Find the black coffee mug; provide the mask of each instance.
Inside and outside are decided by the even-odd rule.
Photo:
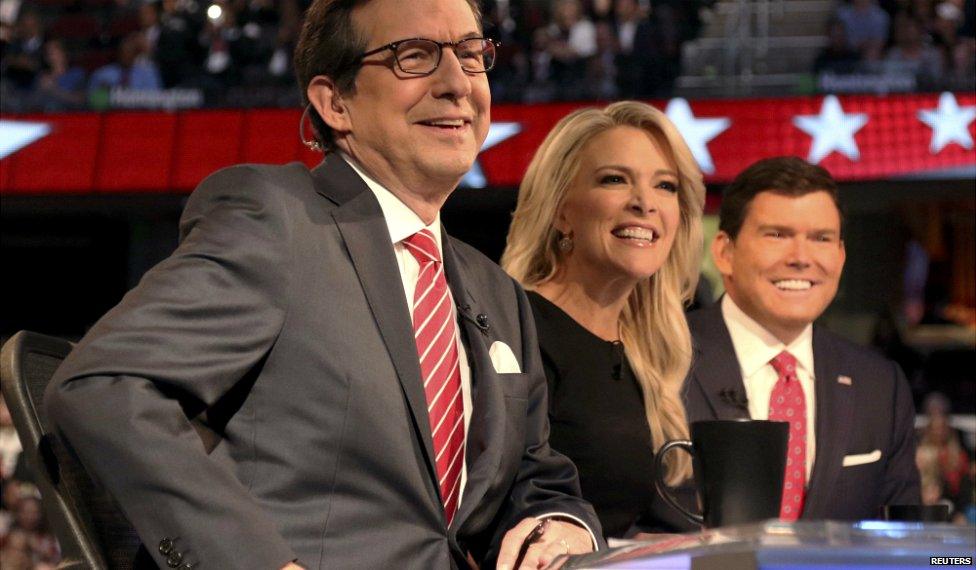
[[[760,521],[778,517],[782,498],[789,431],[789,424],[785,422],[746,420],[716,420],[693,422],[690,429],[691,440],[673,440],[661,447],[655,458],[655,482],[657,490],[665,502],[692,522],[709,528]],[[688,511],[672,497],[664,480],[665,470],[663,461],[666,453],[675,448],[682,448],[693,456],[694,477],[703,511],[701,515]]]

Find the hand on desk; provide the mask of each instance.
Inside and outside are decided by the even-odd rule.
[[[497,562],[497,570],[534,570],[547,567],[555,558],[565,554],[581,554],[593,551],[594,546],[589,531],[574,523],[551,519],[540,520],[535,518],[526,518],[506,533],[501,545]],[[520,564],[516,567],[520,552],[528,538],[530,542]]]
[[[280,570],[305,570],[304,568],[300,566],[295,563],[289,563]]]

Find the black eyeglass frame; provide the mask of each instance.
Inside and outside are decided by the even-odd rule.
[[[488,37],[474,37],[466,38],[453,42],[441,42],[427,38],[419,37],[414,37],[395,41],[365,52],[360,55],[358,59],[361,62],[363,58],[388,50],[392,51],[394,60],[398,69],[403,73],[415,76],[428,76],[434,73],[438,69],[443,57],[443,52],[444,48],[449,46],[458,56],[456,49],[462,43],[474,40],[486,41],[492,45],[495,50],[502,44]],[[425,41],[439,46],[437,60],[433,68],[427,72],[422,72],[408,71],[404,69],[399,60],[397,53],[397,49],[401,44],[413,41]],[[461,64],[462,69],[467,73],[486,73],[494,68],[495,60],[493,57],[491,65],[482,70],[471,70],[467,69]]]

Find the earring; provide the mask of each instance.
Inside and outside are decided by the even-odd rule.
[[[573,248],[574,244],[573,239],[570,234],[563,234],[560,238],[557,243],[558,247],[561,252],[566,253],[570,252]]]
[[[312,139],[306,139],[305,132],[305,125],[307,118],[310,122],[309,113],[311,109],[311,102],[305,106],[305,107],[301,116],[299,126],[299,136],[303,145],[314,151],[325,151],[322,145],[318,140]],[[314,124],[313,126],[313,132],[314,130]]]

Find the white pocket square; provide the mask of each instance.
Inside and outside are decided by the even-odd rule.
[[[842,465],[845,467],[861,465],[875,462],[881,459],[881,450],[875,450],[869,453],[862,454],[846,455],[843,459]]]
[[[521,371],[519,364],[514,354],[511,349],[506,343],[499,341],[494,341],[489,350],[489,355],[496,373],[520,373]]]

